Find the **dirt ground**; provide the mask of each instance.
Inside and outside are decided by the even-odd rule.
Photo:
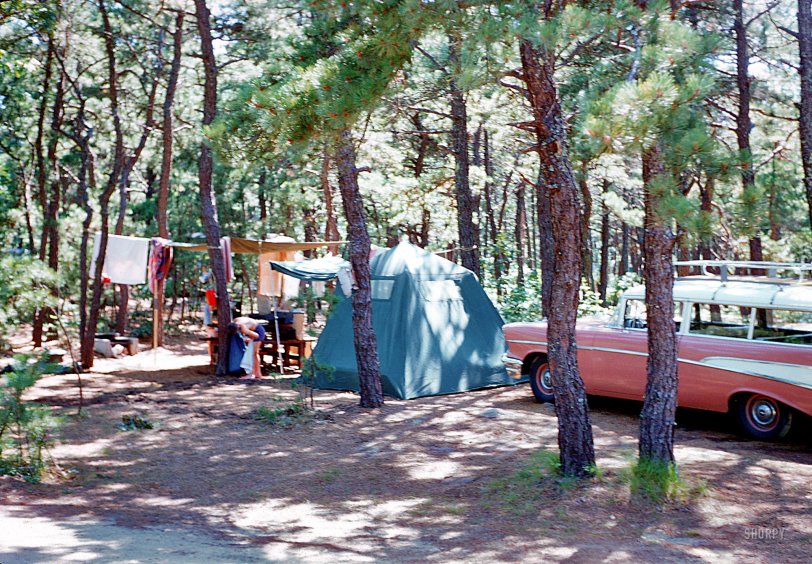
[[[580,485],[526,475],[530,456],[540,449],[555,450],[557,429],[552,407],[535,404],[526,385],[407,401],[390,400],[379,410],[360,409],[355,394],[315,391],[317,415],[282,427],[255,418],[258,407],[286,407],[297,395],[287,378],[257,382],[214,378],[201,343],[181,340],[163,349],[115,360],[99,360],[92,374],[85,374],[85,417],[74,417],[78,398],[75,375],[44,377],[34,396],[66,417],[52,454],[62,471],[34,486],[9,477],[0,477],[0,562],[298,562],[431,561],[456,562],[571,561],[809,561],[812,541],[812,442],[807,421],[786,442],[773,444],[739,438],[725,417],[680,412],[676,455],[683,478],[697,490],[678,503],[659,505],[631,499],[625,473],[636,447],[638,405],[594,399],[591,412],[601,477]],[[124,431],[118,428],[124,415],[139,415],[156,424],[152,430]]]

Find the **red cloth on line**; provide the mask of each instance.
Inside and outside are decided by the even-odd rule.
[[[148,282],[149,288],[153,294],[156,292],[158,282],[166,279],[173,257],[173,249],[169,240],[161,238],[153,238],[151,241],[149,262],[148,275]]]

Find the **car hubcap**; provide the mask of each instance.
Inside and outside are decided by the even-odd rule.
[[[749,412],[752,421],[760,427],[767,428],[774,426],[777,420],[778,412],[776,407],[773,402],[763,398],[752,400]]]
[[[542,373],[541,382],[541,386],[544,391],[551,394],[553,390],[551,373],[549,368]]]

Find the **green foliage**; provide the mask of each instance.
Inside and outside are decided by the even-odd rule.
[[[52,415],[49,408],[23,399],[24,393],[37,383],[41,376],[50,372],[55,368],[48,360],[48,353],[39,356],[29,355],[17,355],[9,373],[2,378],[0,388],[0,474],[20,476],[27,481],[35,483],[39,481],[47,465],[46,452],[52,442],[51,432],[58,424],[58,419]]]
[[[4,338],[12,332],[22,323],[29,321],[37,309],[44,306],[54,307],[57,303],[51,292],[51,286],[56,284],[57,278],[54,272],[44,263],[38,259],[27,257],[5,256],[0,261],[0,347],[8,346]]]
[[[634,496],[641,497],[655,503],[674,502],[683,502],[704,494],[707,490],[707,485],[703,482],[693,486],[687,483],[679,474],[675,464],[658,460],[642,458],[637,460],[622,476],[630,485],[631,491]]]
[[[602,306],[600,297],[598,293],[591,290],[586,283],[582,283],[580,290],[580,297],[578,307],[578,316],[581,317],[595,315],[603,315],[608,314],[610,310]]]
[[[132,329],[128,332],[130,336],[138,338],[152,337],[153,327],[152,320],[144,317],[140,318],[136,317],[137,322],[131,325]]]
[[[618,303],[620,296],[627,290],[635,286],[641,285],[643,282],[642,278],[637,273],[629,272],[622,276],[614,279],[607,293],[607,303],[614,305]]]
[[[258,420],[273,426],[289,427],[298,421],[302,421],[312,417],[312,411],[301,396],[293,402],[277,407],[260,406],[255,412],[254,417]],[[278,401],[283,402],[287,400],[281,398],[274,398]]]
[[[525,464],[517,471],[507,476],[493,480],[486,487],[486,498],[488,504],[518,515],[527,515],[535,513],[538,509],[539,505],[549,501],[550,496],[571,490],[579,484],[578,478],[561,475],[560,455],[555,451],[540,450],[533,453]]]
[[[506,322],[525,321],[536,321],[542,319],[541,286],[541,277],[537,271],[530,271],[525,278],[525,282],[522,286],[515,283],[515,278],[511,280],[507,276],[503,276],[498,283],[503,285],[503,297],[500,302],[500,311]]]
[[[149,430],[154,428],[154,424],[149,420],[141,415],[136,414],[134,415],[123,415],[121,424],[118,425],[118,428],[123,431]]]

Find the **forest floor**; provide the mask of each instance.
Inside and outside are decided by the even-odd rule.
[[[592,417],[600,477],[580,484],[529,470],[532,460],[549,459],[538,450],[555,451],[557,431],[553,407],[534,403],[526,385],[406,401],[389,400],[381,410],[361,410],[353,394],[315,391],[316,414],[272,425],[256,417],[258,407],[284,408],[298,397],[287,379],[254,382],[213,377],[202,343],[177,339],[166,348],[120,359],[99,360],[93,372],[84,375],[84,417],[75,417],[78,397],[75,375],[45,376],[31,395],[66,416],[51,453],[61,469],[37,485],[0,477],[0,562],[285,562],[450,561],[470,562],[555,561],[590,562],[601,560],[660,562],[693,560],[767,562],[808,560],[812,533],[812,441],[808,421],[785,442],[773,444],[739,438],[724,417],[681,412],[676,454],[683,479],[692,487],[678,502],[660,504],[630,498],[627,468],[635,453],[639,405],[593,400]],[[126,431],[119,428],[125,415],[138,415],[154,423],[154,429]]]

